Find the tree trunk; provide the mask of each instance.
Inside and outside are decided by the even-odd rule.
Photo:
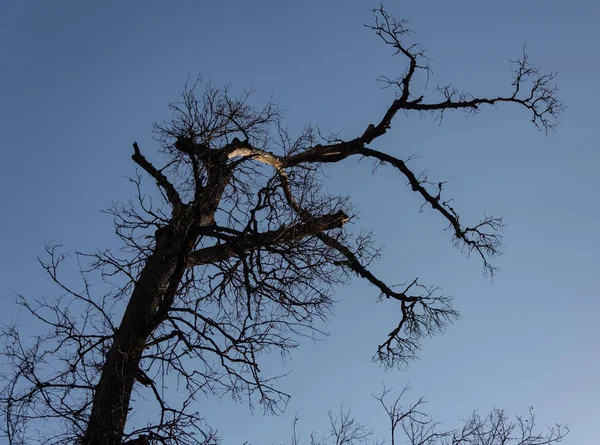
[[[130,397],[145,346],[148,338],[156,325],[155,315],[170,281],[178,278],[173,276],[176,271],[177,251],[172,244],[165,242],[161,243],[157,241],[157,245],[140,275],[133,292],[102,369],[102,373],[94,394],[91,414],[83,441],[83,445],[120,445],[127,418]]]

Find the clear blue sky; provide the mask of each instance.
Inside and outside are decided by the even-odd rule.
[[[415,397],[427,392],[428,410],[451,428],[476,408],[484,412],[496,406],[521,414],[532,404],[541,424],[566,423],[573,429],[567,444],[597,444],[600,388],[598,271],[600,250],[598,195],[600,188],[598,137],[600,7],[593,1],[505,1],[499,2],[467,1],[446,2],[388,1],[387,9],[410,22],[433,61],[433,85],[451,82],[479,96],[510,91],[510,59],[516,59],[526,43],[533,63],[559,73],[560,97],[569,106],[556,133],[546,136],[533,128],[525,111],[511,106],[487,110],[467,120],[463,114],[448,115],[441,126],[427,118],[397,116],[392,131],[373,146],[403,158],[415,153],[421,156],[411,164],[417,171],[428,169],[430,178],[454,180],[447,186],[464,218],[477,218],[483,211],[506,217],[504,256],[496,262],[503,269],[493,284],[483,278],[481,263],[451,248],[443,219],[426,209],[419,214],[420,201],[411,194],[400,175],[381,167],[374,176],[369,162],[348,161],[329,170],[331,191],[350,194],[363,215],[358,224],[373,229],[386,254],[373,271],[393,283],[418,278],[453,294],[463,318],[444,335],[426,341],[420,357],[405,371],[384,372],[368,360],[398,316],[388,304],[375,305],[376,290],[358,281],[337,290],[337,314],[328,325],[332,335],[324,342],[303,344],[286,365],[292,372],[281,384],[293,396],[285,416],[268,418],[225,400],[207,399],[198,409],[228,444],[289,442],[292,414],[299,413],[301,431],[323,431],[328,412],[342,403],[381,437],[387,434],[385,419],[370,394],[379,390],[382,381],[399,389],[411,380]],[[149,154],[158,146],[150,137],[150,122],[167,117],[166,105],[176,98],[188,75],[204,74],[220,84],[255,85],[257,106],[272,95],[286,112],[289,129],[298,129],[310,122],[349,139],[360,135],[369,123],[377,121],[392,100],[391,92],[378,90],[377,75],[398,73],[403,67],[362,23],[370,22],[372,2],[363,0],[286,2],[282,1],[163,2],[151,1],[23,1],[4,1],[0,7],[0,129],[2,150],[0,198],[4,208],[1,226],[4,253],[0,258],[2,321],[14,319],[13,295],[18,292],[33,296],[54,294],[34,258],[43,251],[43,242],[53,239],[72,251],[115,245],[110,218],[99,212],[114,200],[126,199],[134,192],[123,177],[136,171],[130,157],[134,139]],[[272,370],[282,365],[273,358]]]

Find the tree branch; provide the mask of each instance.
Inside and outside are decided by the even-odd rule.
[[[192,267],[224,261],[234,256],[238,255],[240,251],[254,250],[266,247],[275,244],[280,244],[320,233],[329,230],[342,227],[349,219],[343,211],[339,211],[338,213],[315,217],[313,219],[297,223],[290,226],[284,226],[276,230],[259,233],[244,233],[229,239],[223,244],[219,244],[201,249],[192,252],[188,260],[187,267]]]
[[[458,214],[449,203],[450,201],[441,199],[441,186],[436,195],[431,194],[423,185],[412,170],[408,168],[405,162],[386,153],[366,147],[364,137],[328,145],[317,145],[289,157],[281,157],[269,152],[252,147],[247,142],[243,149],[232,150],[229,156],[243,156],[273,166],[281,176],[288,201],[297,212],[301,210],[298,206],[285,182],[287,178],[284,167],[290,167],[306,163],[323,163],[338,162],[354,155],[360,155],[377,159],[396,168],[407,178],[413,191],[419,193],[428,204],[443,215],[452,229],[455,244],[460,245],[468,252],[476,251],[483,260],[485,271],[493,276],[497,269],[490,263],[490,259],[500,254],[502,236],[498,233],[504,226],[502,219],[486,216],[477,225],[465,227],[461,225]],[[375,131],[370,125],[365,134]],[[372,134],[365,138],[372,139]]]
[[[412,190],[420,194],[431,207],[441,213],[446,219],[452,229],[455,245],[462,242],[467,251],[476,251],[483,261],[485,270],[493,276],[497,268],[490,264],[489,259],[499,255],[502,238],[500,234],[496,233],[504,227],[502,218],[486,217],[476,225],[469,227],[465,227],[460,224],[458,213],[449,205],[449,201],[441,201],[441,185],[436,196],[428,192],[412,171],[406,165],[403,161],[385,153],[365,147],[357,151],[365,157],[373,157],[398,169],[408,180]],[[491,233],[484,230],[490,229]]]
[[[131,158],[135,162],[154,178],[159,186],[165,191],[168,201],[172,205],[174,212],[179,211],[183,205],[183,204],[179,195],[175,188],[161,171],[156,169],[141,153],[137,142],[133,142],[134,153]]]

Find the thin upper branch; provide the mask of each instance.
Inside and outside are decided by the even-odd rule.
[[[347,259],[340,265],[347,267],[353,271],[359,276],[364,278],[379,289],[382,295],[385,295],[386,298],[392,298],[401,301],[411,301],[418,297],[409,297],[403,292],[397,292],[393,290],[384,282],[375,276],[364,266],[361,263],[352,250],[333,237],[331,237],[324,233],[320,233],[315,235],[325,244],[333,248],[343,255]]]
[[[367,147],[364,147],[357,152],[367,157],[373,157],[398,169],[408,180],[412,190],[420,194],[431,207],[441,213],[449,223],[452,229],[455,240],[462,242],[468,251],[476,251],[483,260],[485,269],[493,276],[495,269],[489,262],[490,258],[498,255],[502,239],[501,235],[497,233],[504,225],[501,218],[486,217],[475,226],[467,227],[461,225],[458,213],[450,206],[448,202],[441,199],[440,194],[432,196],[403,161],[390,155]]]
[[[177,191],[173,185],[161,171],[157,169],[142,155],[137,142],[133,142],[134,153],[131,158],[135,162],[154,178],[159,186],[165,191],[167,198],[175,211],[179,210],[183,205],[180,197]]]
[[[513,103],[523,106],[532,113],[531,121],[538,128],[547,132],[554,129],[560,116],[565,109],[564,104],[557,99],[558,88],[555,84],[556,73],[543,73],[529,62],[529,57],[524,48],[521,59],[511,61],[513,65],[513,94],[486,98],[459,91],[450,85],[436,88],[445,100],[425,104],[423,95],[418,96],[411,94],[416,71],[425,72],[428,82],[431,71],[424,49],[419,44],[406,44],[406,37],[412,34],[405,20],[398,20],[390,16],[382,7],[374,8],[375,20],[374,25],[364,25],[375,31],[385,44],[392,47],[396,55],[406,57],[408,65],[404,74],[396,79],[391,79],[386,76],[380,78],[386,88],[395,86],[398,90],[397,97],[388,109],[378,125],[372,125],[361,138],[367,144],[385,133],[391,126],[392,121],[398,110],[406,110],[443,112],[447,110],[462,109],[472,112],[478,111],[480,105],[494,105],[500,103]]]

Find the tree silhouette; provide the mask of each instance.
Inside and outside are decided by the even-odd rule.
[[[404,405],[402,399],[411,388],[406,385],[396,398],[388,402],[392,388],[384,387],[380,394],[373,396],[380,404],[389,420],[389,444],[396,445],[398,438],[402,439],[401,443],[409,445],[547,445],[559,443],[565,438],[569,431],[568,427],[557,424],[549,428],[543,433],[537,431],[533,408],[530,408],[526,416],[516,416],[512,420],[504,410],[494,409],[484,417],[474,412],[462,422],[462,427],[453,429],[442,429],[441,424],[422,411],[423,405],[427,402],[421,397],[415,402]],[[335,445],[380,444],[384,442],[374,440],[372,432],[351,416],[351,412],[342,407],[337,415],[329,411],[329,427],[326,435],[320,436],[313,432],[309,439],[309,445]],[[296,429],[297,417],[293,423],[292,445],[299,445],[303,442]]]
[[[382,86],[395,90],[395,97],[379,121],[347,139],[322,136],[315,127],[305,127],[297,136],[284,129],[281,112],[272,101],[261,108],[250,106],[251,89],[238,97],[225,88],[200,80],[186,84],[180,101],[171,105],[172,118],[153,129],[162,157],[160,167],[149,161],[134,142],[132,159],[142,171],[130,179],[138,191],[133,201],[109,208],[123,246],[120,251],[101,250],[90,254],[79,253],[83,286],[70,286],[60,277],[60,265],[66,257],[55,245],[47,245],[47,258],[40,264],[64,293],[54,300],[19,298],[19,303],[50,329],[31,344],[23,340],[16,326],[7,326],[2,333],[5,345],[1,402],[6,420],[2,430],[10,443],[74,443],[101,445],[128,443],[211,444],[217,439],[195,410],[194,402],[199,393],[224,394],[263,405],[268,412],[282,410],[289,396],[258,368],[262,355],[272,352],[288,353],[304,337],[318,336],[320,323],[331,313],[333,288],[357,276],[371,283],[385,300],[401,308],[400,320],[376,348],[373,359],[391,368],[415,357],[422,339],[444,330],[458,315],[450,298],[435,287],[409,280],[403,287],[387,283],[368,269],[379,253],[369,232],[352,233],[346,223],[357,216],[348,198],[324,193],[322,166],[356,158],[369,158],[400,172],[427,206],[442,217],[457,247],[480,257],[488,274],[496,272],[491,261],[500,251],[502,219],[488,216],[473,224],[464,223],[443,191],[444,182],[432,183],[409,168],[406,161],[374,147],[391,128],[398,111],[443,114],[456,109],[474,114],[489,105],[514,104],[529,111],[534,126],[546,131],[552,129],[564,106],[556,99],[555,74],[543,74],[530,64],[526,52],[514,64],[511,95],[480,97],[446,86],[436,88],[430,101],[417,87],[430,74],[430,62],[421,46],[407,42],[411,34],[404,21],[395,20],[382,8],[377,8],[373,25],[368,25],[405,63],[405,72],[397,78],[381,77]],[[125,429],[134,394],[153,396],[156,415],[146,425]],[[141,184],[144,175],[157,183],[161,203],[146,195]],[[110,287],[106,294],[94,295],[90,279],[97,271]],[[177,398],[163,391],[168,382],[178,383]]]

